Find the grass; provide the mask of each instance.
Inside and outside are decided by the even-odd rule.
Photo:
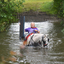
[[[36,2],[49,2],[53,0],[25,0],[25,2],[33,2],[31,3]]]
[[[26,12],[31,10],[40,12],[44,12],[52,14],[54,14],[53,7],[53,0],[24,0],[26,1],[22,4],[25,6],[21,7],[21,5],[18,10],[20,12]]]
[[[53,7],[53,2],[46,2],[43,4],[42,2],[40,9],[41,12],[46,12],[52,14],[54,14],[55,13]]]

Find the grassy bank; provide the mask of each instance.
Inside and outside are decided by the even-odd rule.
[[[52,10],[53,6],[53,0],[24,0],[26,1],[22,4],[25,6],[19,8],[21,9],[18,11],[25,12],[27,12],[31,10],[39,12],[44,12],[52,14],[54,14],[54,11]],[[21,10],[22,8],[22,11]]]

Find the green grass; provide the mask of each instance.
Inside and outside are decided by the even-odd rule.
[[[52,14],[56,13],[55,12],[53,8],[53,2],[44,2],[46,3],[42,3],[40,9],[41,12],[46,12]]]
[[[54,14],[53,7],[53,0],[24,0],[26,1],[22,4],[25,6],[21,7],[23,6],[18,6],[20,7],[16,10],[19,11],[20,13],[23,12],[27,12],[31,10],[40,12],[44,12],[52,14]]]
[[[24,4],[23,2],[24,7],[22,7],[22,12],[26,12],[31,10],[40,12],[44,12],[52,14],[54,14],[53,7],[53,0],[25,0]]]
[[[25,0],[25,2],[49,2],[54,0]]]

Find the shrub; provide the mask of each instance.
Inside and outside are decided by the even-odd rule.
[[[19,9],[20,4],[21,6],[24,1],[25,0],[16,0],[18,1],[14,0],[1,0],[0,3],[0,32],[5,30],[6,27],[3,26],[13,23],[11,22],[16,22],[17,21],[16,14],[18,12],[16,8],[17,6]],[[6,22],[5,23],[5,24],[2,23]],[[3,25],[2,26],[2,24],[3,24]]]

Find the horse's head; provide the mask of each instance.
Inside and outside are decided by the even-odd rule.
[[[48,45],[49,39],[45,34],[44,37],[43,35],[41,40],[42,44],[44,47]]]

